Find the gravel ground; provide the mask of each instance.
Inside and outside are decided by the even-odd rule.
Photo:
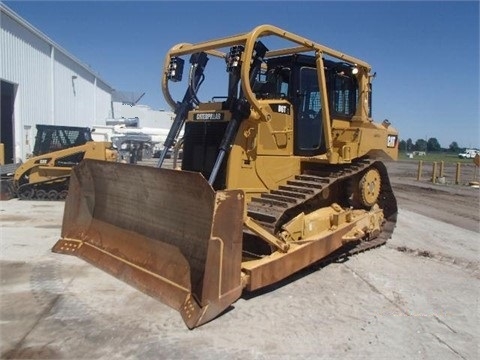
[[[1,237],[0,248],[0,358],[131,359],[310,359],[314,358],[371,359],[478,359],[480,338],[478,305],[480,284],[479,259],[479,190],[464,186],[434,185],[425,181],[415,181],[415,162],[388,163],[392,184],[399,203],[399,219],[392,238],[385,246],[354,256],[342,263],[333,263],[323,268],[312,267],[269,289],[244,296],[219,318],[194,330],[188,330],[177,312],[77,258],[51,253],[50,249],[59,238],[64,203],[14,200],[0,202]]]

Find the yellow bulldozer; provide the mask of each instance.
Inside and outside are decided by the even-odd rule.
[[[90,160],[84,160],[73,172],[65,208],[61,238],[53,248],[54,252],[79,256],[178,310],[189,328],[194,328],[215,318],[239,298],[243,291],[252,291],[275,283],[316,262],[330,261],[382,245],[390,236],[396,223],[397,207],[383,160],[396,160],[398,153],[398,133],[387,120],[376,124],[371,117],[372,75],[370,64],[271,25],[261,25],[246,33],[194,44],[182,43],[172,47],[166,55],[161,89],[176,115],[156,168]],[[161,168],[166,155],[176,141],[181,129],[184,129],[181,170]],[[200,100],[200,88],[206,80],[208,62],[214,67],[210,73],[215,82],[209,90],[216,93],[206,101]],[[225,89],[221,94],[218,82],[222,73],[226,74]],[[185,85],[183,98],[173,99],[181,84]],[[189,57],[188,76],[184,76],[185,57]]]
[[[68,184],[72,168],[77,165],[84,159],[94,159],[108,161],[117,161],[117,151],[113,149],[111,142],[93,142],[91,135],[91,130],[86,127],[38,124],[34,147],[33,156],[23,163],[15,170],[12,182],[13,190],[17,197],[23,200],[64,200],[68,193]]]

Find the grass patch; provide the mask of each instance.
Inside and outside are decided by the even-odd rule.
[[[427,162],[439,162],[443,161],[446,163],[458,163],[473,164],[473,159],[462,159],[458,157],[458,154],[441,152],[437,153],[433,152],[428,153],[424,156],[413,156],[413,158],[409,158],[405,152],[399,152],[399,160],[407,160],[417,162],[421,160]]]

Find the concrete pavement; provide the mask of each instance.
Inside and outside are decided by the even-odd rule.
[[[50,252],[60,235],[64,202],[21,201],[15,200],[0,202],[1,237],[0,248],[0,358],[129,359],[309,359],[313,358],[372,359],[479,359],[479,320],[478,307],[480,280],[478,264],[479,244],[478,233],[440,222],[400,208],[397,228],[387,245],[353,257],[343,263],[335,263],[321,269],[310,268],[274,289],[242,298],[233,305],[232,309],[213,321],[195,330],[188,330],[177,312],[77,258]]]

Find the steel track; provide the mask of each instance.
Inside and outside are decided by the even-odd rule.
[[[334,166],[330,165],[313,170],[306,170],[300,175],[295,176],[295,180],[290,180],[276,189],[263,194],[259,197],[253,198],[247,206],[248,215],[254,219],[266,229],[275,235],[280,231],[282,225],[302,212],[307,214],[316,210],[323,199],[332,198],[344,206],[349,202],[350,193],[347,189],[351,188],[352,182],[356,183],[362,174],[372,168],[376,168],[381,176],[381,187],[378,202],[379,207],[384,211],[385,220],[380,233],[374,238],[365,239],[344,248],[320,261],[320,263],[328,263],[383,245],[391,236],[397,222],[397,203],[391,187],[386,168],[382,162],[369,159],[359,159],[351,164]]]

